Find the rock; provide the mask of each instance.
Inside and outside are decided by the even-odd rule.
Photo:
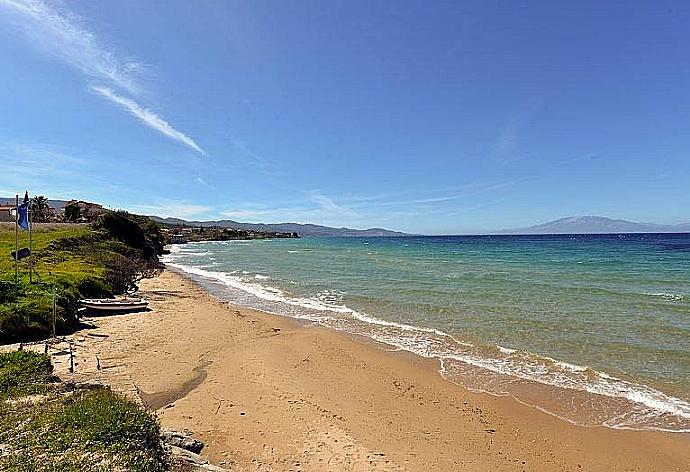
[[[177,446],[172,445],[168,444],[167,447],[170,452],[172,460],[176,462],[180,462],[193,465],[204,465],[208,464],[208,461],[199,455],[190,451]]]
[[[178,431],[172,430],[163,430],[161,433],[161,440],[165,443],[191,452],[197,454],[201,452],[204,447],[204,443],[196,439],[190,437]]]
[[[207,460],[199,455],[185,449],[172,445],[167,445],[166,448],[170,454],[171,463],[184,466],[184,470],[218,472],[224,472],[228,470],[208,463]]]
[[[225,469],[211,464],[203,464],[205,465],[198,466],[198,469],[203,471],[216,472],[225,472],[229,469]]]

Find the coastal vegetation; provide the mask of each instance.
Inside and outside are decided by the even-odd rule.
[[[79,298],[107,297],[133,290],[141,278],[154,275],[160,268],[158,257],[163,251],[164,238],[156,223],[147,218],[122,212],[104,212],[91,225],[79,224],[35,224],[32,234],[32,256],[19,262],[19,277],[15,281],[15,263],[10,254],[15,245],[14,224],[0,225],[0,343],[24,342],[45,338],[51,335],[54,327],[57,334],[74,330],[78,323],[77,312]],[[27,233],[21,232],[21,246],[27,246]]]
[[[160,428],[157,418],[133,402],[101,386],[83,386],[59,382],[52,374],[53,367],[49,355],[25,351],[0,353],[0,469],[8,471],[70,471],[93,470],[153,472],[167,470],[166,455],[160,441]]]
[[[160,223],[166,244],[182,241],[188,242],[207,241],[242,240],[284,238],[300,238],[297,232],[262,231],[223,227],[212,225],[207,226],[201,225],[196,226],[178,225],[173,225],[164,223]]]
[[[166,455],[160,440],[160,428],[157,418],[142,407],[101,385],[83,385],[61,382],[54,376],[50,355],[24,350],[0,353],[0,469],[11,471],[56,471],[101,470],[154,472],[168,470]],[[78,302],[79,298],[108,297],[134,289],[141,278],[151,276],[160,270],[159,256],[163,251],[163,237],[157,225],[147,218],[122,212],[103,212],[90,225],[55,223],[34,224],[32,230],[31,257],[19,260],[17,279],[15,279],[15,260],[9,255],[15,248],[15,229],[13,224],[0,225],[0,343],[27,342],[73,331],[78,325]],[[28,233],[21,231],[20,247],[28,246]]]

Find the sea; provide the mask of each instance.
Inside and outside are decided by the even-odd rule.
[[[460,236],[274,239],[192,243],[172,246],[164,261],[169,267],[188,274],[216,296],[231,302],[349,333],[367,337],[392,350],[403,350],[438,360],[439,374],[447,380],[477,392],[511,396],[523,403],[576,424],[626,429],[690,432],[690,234],[615,234],[607,235]]]

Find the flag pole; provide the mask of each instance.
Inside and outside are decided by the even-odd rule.
[[[16,194],[15,222],[15,283],[18,287],[18,267],[19,235],[18,227],[19,213],[19,201],[18,194]]]
[[[32,275],[33,269],[32,258],[33,260],[32,253],[32,233],[31,210],[31,201],[29,200],[27,207],[27,218],[29,226],[29,255],[28,259],[29,273],[29,281],[32,285]]]

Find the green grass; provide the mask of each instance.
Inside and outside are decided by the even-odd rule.
[[[17,472],[22,471],[116,471],[157,472],[167,470],[166,457],[159,440],[160,428],[157,418],[135,403],[105,388],[98,388],[65,396],[53,388],[44,398],[37,402],[17,402],[18,397],[14,396],[15,403],[0,402],[0,470]],[[32,359],[29,363],[37,367],[35,379],[46,373],[45,362]],[[26,364],[26,360],[15,357],[16,367]],[[43,384],[39,381],[28,384],[37,387]],[[22,382],[29,377],[22,377]]]
[[[81,294],[79,287],[83,285],[87,286],[100,287],[100,293],[108,293],[108,288],[101,281],[105,269],[91,257],[86,257],[77,251],[54,248],[56,241],[72,240],[81,241],[89,240],[93,232],[89,226],[81,225],[60,225],[54,224],[34,226],[32,247],[35,272],[33,283],[29,283],[28,267],[26,259],[19,263],[19,284],[14,284],[15,265],[10,253],[15,249],[15,234],[13,224],[2,224],[0,228],[0,343],[33,340],[48,337],[52,329],[53,307],[53,288],[57,296],[57,313],[56,326],[59,331],[63,332],[76,324],[75,313],[76,301]],[[20,231],[20,247],[28,247],[28,232]]]
[[[55,277],[68,276],[75,272],[75,261],[70,261],[71,258],[62,258],[57,254],[53,254],[54,257],[46,257],[45,251],[49,244],[58,239],[85,237],[93,232],[88,225],[64,224],[34,224],[32,248],[34,254],[39,256],[36,262],[36,270],[41,278],[46,278],[46,282],[50,282],[51,272]],[[5,223],[0,225],[0,280],[14,281],[14,261],[11,257],[10,253],[15,250],[15,237],[14,224]],[[20,281],[29,282],[26,260],[21,260],[20,265]],[[29,247],[29,233],[20,229],[20,247]],[[95,269],[87,264],[79,267],[89,272]]]
[[[14,351],[12,352],[0,353],[0,401],[10,398],[26,395],[44,393],[49,390],[50,384],[53,379],[52,373],[53,367],[49,356],[28,351]]]
[[[37,340],[49,337],[52,331],[53,319],[53,290],[56,294],[56,334],[72,331],[77,324],[78,299],[107,297],[127,290],[138,276],[157,265],[157,255],[162,249],[162,239],[157,226],[145,217],[114,212],[103,216],[94,226],[71,224],[36,224],[33,229],[32,260],[35,271],[31,284],[26,259],[19,262],[19,282],[15,285],[15,264],[10,255],[15,248],[15,235],[14,224],[8,223],[0,224],[0,344],[12,342]],[[28,233],[20,230],[20,247],[28,247]]]
[[[49,356],[27,351],[0,353],[0,471],[120,471],[153,472],[167,470],[166,458],[159,440],[160,427],[157,418],[138,405],[106,388],[69,392],[52,374],[53,369]],[[148,219],[121,213],[110,213],[94,226],[52,224],[34,226],[33,259],[38,275],[31,284],[23,260],[19,283],[14,283],[14,262],[9,255],[15,246],[14,225],[0,224],[0,343],[45,338],[51,333],[54,289],[57,295],[57,332],[65,331],[75,326],[78,298],[105,296],[130,285],[141,274],[149,275],[157,266],[157,256],[162,250],[160,234]],[[28,246],[28,234],[22,231],[22,247]]]

